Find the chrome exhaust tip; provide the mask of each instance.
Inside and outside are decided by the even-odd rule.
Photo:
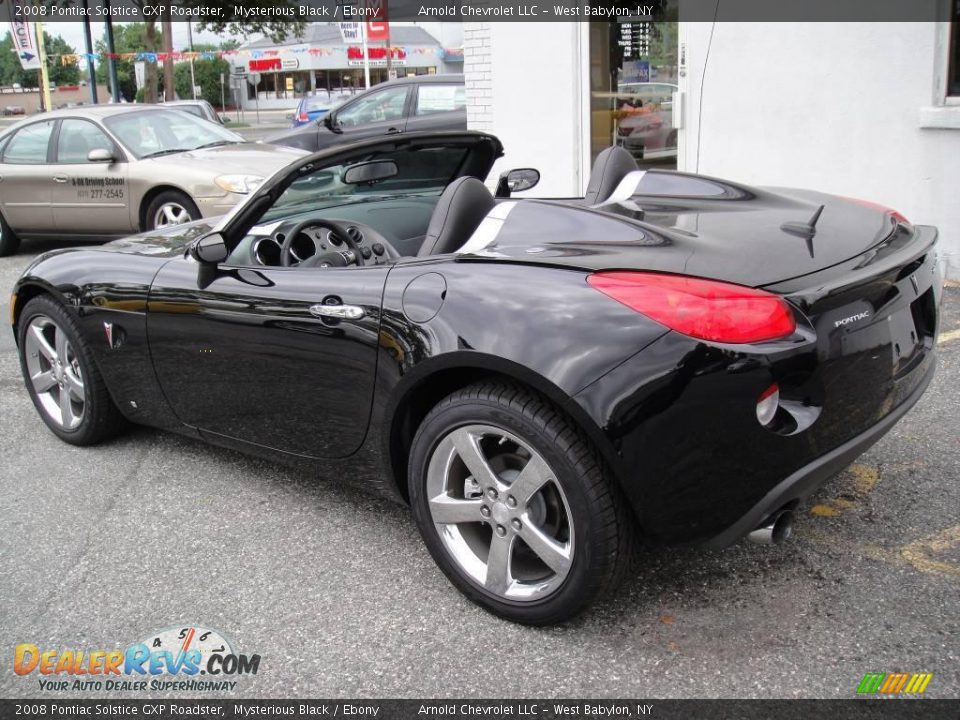
[[[791,511],[784,511],[775,514],[768,519],[765,524],[758,527],[748,534],[748,539],[754,543],[766,545],[777,545],[787,540],[792,536],[794,515]]]

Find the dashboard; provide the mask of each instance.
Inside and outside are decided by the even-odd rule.
[[[332,220],[345,228],[358,248],[364,265],[392,263],[399,257],[417,255],[438,197],[410,197],[335,208],[335,218],[318,209],[312,217],[305,213],[296,215],[293,219],[285,219],[257,226],[232,250],[227,265],[278,267],[282,265],[283,245],[296,228],[311,219]],[[289,243],[290,266],[324,265],[319,255],[338,254],[349,249],[348,245],[327,227],[305,225]],[[343,264],[331,255],[331,265]]]

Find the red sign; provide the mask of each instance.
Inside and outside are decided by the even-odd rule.
[[[387,0],[366,0],[366,6],[372,13],[366,17],[374,18],[366,22],[366,33],[368,41],[378,42],[381,41],[385,42],[389,40],[389,27],[387,13]]]
[[[384,60],[387,56],[387,48],[381,47],[368,47],[367,57],[371,60]],[[351,46],[347,48],[347,57],[351,60],[362,60],[364,57],[363,51],[361,47]],[[392,58],[399,59],[406,59],[406,50],[403,48],[390,48]]]
[[[251,59],[248,63],[248,69],[252,72],[260,72],[278,70],[282,69],[282,60],[278,57],[273,58],[259,59]]]

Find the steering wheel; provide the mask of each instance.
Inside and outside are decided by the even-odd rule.
[[[316,247],[316,253],[299,264],[303,266],[321,265],[325,263],[331,266],[364,265],[365,261],[358,245],[346,230],[347,226],[337,221],[319,218],[305,220],[294,226],[288,233],[281,247],[280,264],[284,267],[290,267],[298,263],[292,254],[291,249],[294,241],[305,229],[313,227],[326,228],[336,235],[345,245],[347,249],[322,250],[318,242],[312,238]]]

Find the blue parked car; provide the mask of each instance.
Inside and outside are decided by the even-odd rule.
[[[331,109],[345,102],[351,96],[346,94],[330,95],[323,91],[317,91],[312,95],[306,95],[302,98],[295,111],[291,127],[299,127],[315,121],[322,117]]]

